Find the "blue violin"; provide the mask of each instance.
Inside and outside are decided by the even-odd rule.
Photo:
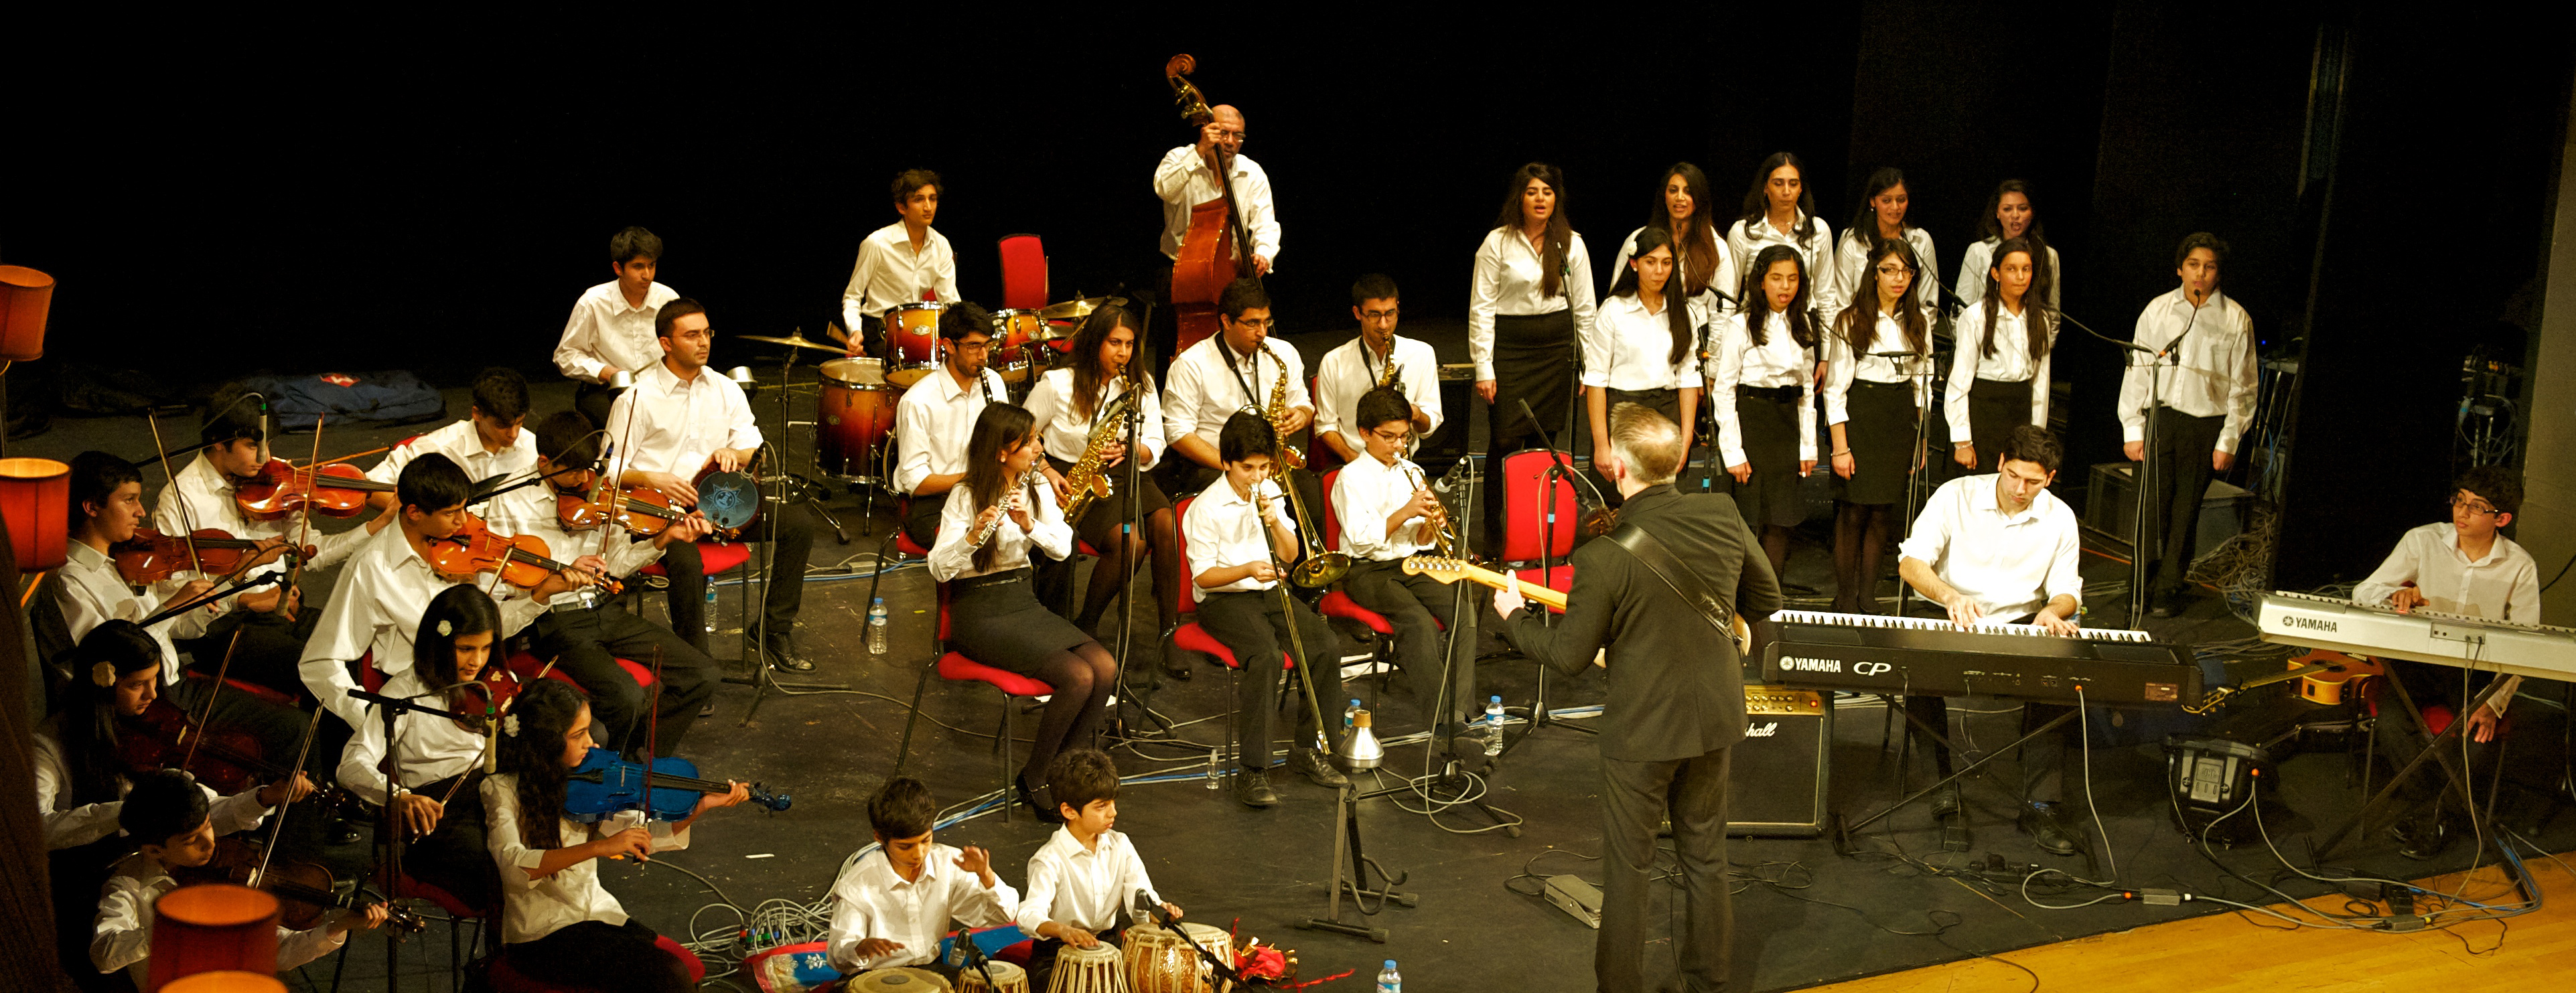
[[[690,817],[704,793],[730,793],[731,785],[725,781],[700,778],[695,763],[679,758],[654,758],[649,770],[641,763],[626,761],[610,750],[594,746],[568,775],[566,787],[566,818],[588,824],[620,811],[644,809],[649,820],[676,822]],[[749,801],[775,812],[787,810],[793,801],[789,795],[768,793],[755,784],[750,788]]]

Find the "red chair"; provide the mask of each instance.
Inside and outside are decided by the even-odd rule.
[[[1350,597],[1345,589],[1337,587],[1325,594],[1318,603],[1318,610],[1325,616],[1353,620],[1371,631],[1372,660],[1384,668],[1391,660],[1394,646],[1394,628],[1384,616],[1361,605]],[[1323,543],[1327,549],[1344,550],[1336,505],[1333,495],[1340,468],[1321,474]]]
[[[1504,530],[1501,559],[1510,566],[1545,562],[1541,568],[1520,568],[1513,572],[1519,579],[1563,592],[1570,590],[1574,571],[1567,559],[1572,554],[1581,509],[1572,480],[1560,476],[1550,488],[1545,480],[1556,455],[1546,450],[1526,450],[1506,456],[1502,463]]]
[[[578,986],[565,986],[548,983],[528,976],[515,965],[512,953],[506,951],[492,960],[488,977],[492,989],[498,993],[581,993],[590,989],[615,986],[614,977],[601,977],[601,983]],[[698,956],[667,935],[657,935],[656,947],[680,960],[686,968],[693,984],[703,981],[706,974],[705,964]]]
[[[994,748],[1005,823],[1009,822],[1013,797],[1010,761],[1015,735],[1015,698],[1031,698],[1052,695],[1054,687],[1040,680],[979,663],[958,652],[944,650],[951,631],[949,584],[937,582],[938,617],[933,664],[925,667],[917,682],[899,751],[895,775],[901,775],[908,760],[909,744],[920,716],[920,707],[930,675],[934,672],[949,682],[984,682],[1002,693],[1001,715]]]
[[[1178,605],[1180,623],[1174,633],[1175,647],[1202,654],[1228,669],[1236,680],[1243,678],[1243,666],[1232,651],[1193,619],[1197,609],[1195,596],[1183,595]],[[1175,506],[1176,517],[1185,519],[1189,508],[1196,498],[1195,494],[1182,498]],[[1233,746],[1233,754],[1239,756],[1243,753],[1244,743],[1234,737],[1235,722],[1228,720],[1229,740]],[[1177,551],[1180,562],[1187,562],[1186,527],[1180,527]],[[1296,660],[1288,651],[1282,650],[1283,671],[1295,669]],[[1228,710],[1229,716],[1234,712],[1231,705]],[[1239,768],[1239,762],[1229,769]],[[1229,699],[1240,699],[1238,694]],[[1217,485],[1225,485],[1221,479]]]
[[[710,539],[695,543],[701,559],[702,573],[710,584],[719,576],[745,567],[753,558],[750,543],[738,541],[717,541]],[[738,617],[742,632],[741,659],[748,665],[760,665],[756,648],[752,644],[754,628],[749,616],[751,599],[747,583],[740,599]],[[630,610],[639,612],[645,583],[633,583],[626,587]],[[659,560],[638,569],[638,575],[668,578],[668,572]]]
[[[913,542],[904,532],[902,522],[909,517],[910,495],[897,496],[895,512],[895,523],[877,553],[877,569],[871,577],[868,602],[872,606],[877,600],[883,574],[907,558],[927,559],[930,551]]]
[[[1003,283],[1003,301],[1001,305],[1003,309],[1037,309],[1045,307],[1049,302],[1050,290],[1048,260],[1039,236],[1032,234],[1015,234],[1001,238],[998,243]]]

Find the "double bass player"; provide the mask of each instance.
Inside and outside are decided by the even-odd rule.
[[[1166,261],[1158,267],[1158,289],[1174,324],[1158,318],[1148,334],[1156,355],[1173,356],[1187,343],[1178,341],[1189,310],[1201,311],[1204,329],[1213,332],[1215,295],[1236,278],[1260,278],[1271,272],[1281,243],[1271,183],[1258,163],[1239,154],[1246,137],[1245,117],[1232,105],[1209,106],[1185,77],[1195,69],[1194,58],[1180,54],[1167,63],[1166,75],[1175,88],[1183,115],[1198,127],[1196,143],[1173,148],[1157,163],[1153,189],[1163,203],[1164,227],[1158,248]]]

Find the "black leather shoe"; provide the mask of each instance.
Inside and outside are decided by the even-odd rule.
[[[1161,639],[1162,669],[1165,674],[1176,680],[1187,681],[1193,678],[1193,672],[1187,657],[1188,653],[1176,646],[1174,633],[1166,632]]]
[[[2035,844],[2051,854],[2063,856],[2076,854],[2080,849],[2080,843],[2074,831],[2062,823],[2053,803],[2031,803],[2025,805],[2018,821],[2018,827],[2024,833],[2031,835]]]
[[[792,642],[784,639],[776,639],[767,644],[764,652],[771,667],[781,672],[802,673],[814,671],[816,665],[797,651]]]
[[[2411,860],[2428,861],[2438,857],[2459,831],[2450,818],[2430,813],[2421,815],[2401,826],[2399,854]]]
[[[1279,798],[1273,788],[1267,771],[1237,770],[1234,793],[1237,800],[1247,806],[1255,808],[1268,808],[1278,803]]]
[[[2157,618],[2171,618],[2180,612],[2180,593],[2176,591],[2164,591],[2151,595],[2149,616]]]
[[[1957,814],[1961,809],[1961,798],[1958,785],[1954,782],[1935,792],[1931,798],[1931,813],[1937,817],[1947,817]]]
[[[1044,786],[1032,790],[1023,778],[1014,777],[1014,788],[1020,801],[1031,809],[1034,815],[1043,823],[1061,823],[1063,819]]]
[[[1310,781],[1320,786],[1338,788],[1350,785],[1349,777],[1333,766],[1320,750],[1309,748],[1301,748],[1294,751],[1289,761],[1289,768],[1303,775]]]

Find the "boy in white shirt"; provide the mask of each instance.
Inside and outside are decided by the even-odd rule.
[[[1354,428],[1366,447],[1336,475],[1332,497],[1336,518],[1341,523],[1340,550],[1353,560],[1344,589],[1353,601],[1385,617],[1395,629],[1396,656],[1436,734],[1439,720],[1463,720],[1474,695],[1473,651],[1464,651],[1444,667],[1445,629],[1453,620],[1457,589],[1429,576],[1404,574],[1401,562],[1410,555],[1437,554],[1438,535],[1446,522],[1445,509],[1427,486],[1425,473],[1400,455],[1412,429],[1420,425],[1404,396],[1390,389],[1376,389],[1359,398]],[[1445,712],[1437,711],[1444,672],[1453,671],[1454,688]]]
[[[1182,909],[1160,898],[1138,853],[1127,837],[1113,829],[1117,814],[1118,773],[1109,755],[1096,749],[1083,748],[1064,751],[1049,765],[1048,787],[1064,823],[1030,858],[1027,890],[1015,913],[1018,926],[1039,941],[1031,959],[1031,988],[1046,988],[1045,977],[1061,947],[1093,948],[1104,941],[1119,943],[1112,931],[1143,895],[1174,921],[1182,917]]]
[[[576,407],[597,423],[605,423],[618,390],[609,384],[620,371],[639,375],[663,356],[653,330],[655,316],[662,306],[680,297],[677,291],[656,281],[663,244],[656,234],[640,227],[628,227],[613,235],[610,250],[614,280],[590,288],[577,299],[553,357],[560,372],[577,382]]]
[[[888,781],[869,802],[868,814],[879,851],[863,855],[835,882],[832,891],[837,900],[826,945],[830,964],[845,973],[934,962],[940,940],[952,921],[968,929],[1006,925],[1020,905],[1019,894],[991,870],[988,851],[971,845],[961,849],[935,843],[932,836],[938,810],[925,783],[905,775]]]

